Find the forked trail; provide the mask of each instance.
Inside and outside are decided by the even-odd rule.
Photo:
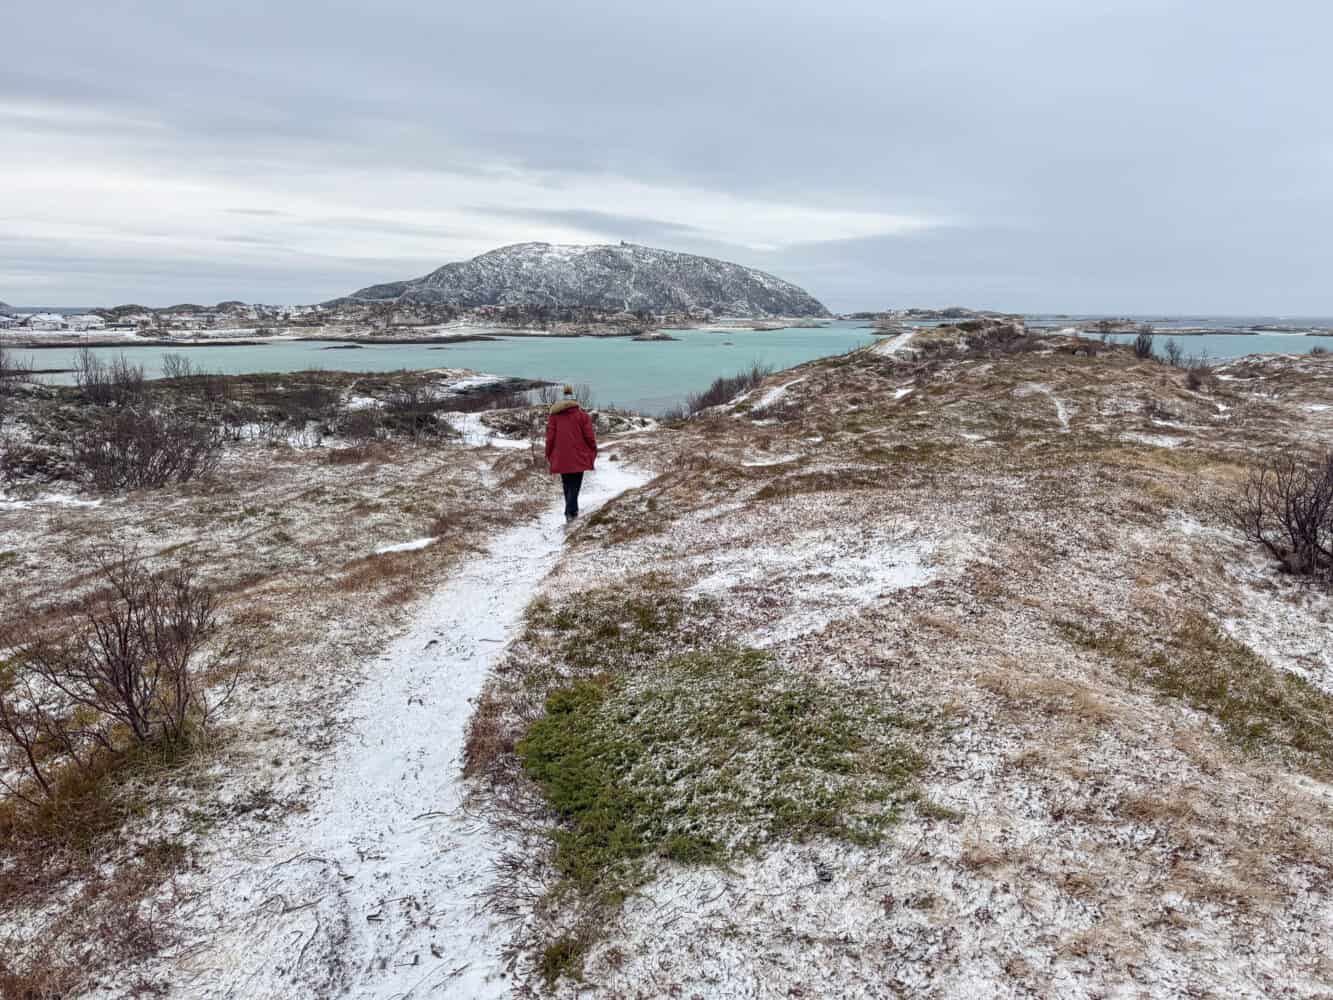
[[[504,940],[478,911],[477,895],[489,882],[498,847],[484,820],[462,812],[465,787],[460,772],[464,727],[488,673],[505,649],[536,589],[557,560],[564,535],[562,513],[554,506],[539,518],[498,535],[487,552],[466,564],[421,609],[412,627],[383,654],[347,709],[353,725],[311,779],[317,788],[307,812],[284,821],[274,832],[214,862],[199,936],[178,958],[171,979],[175,994],[199,998],[404,997],[498,998],[510,992],[499,963]],[[588,512],[649,477],[606,460],[587,480],[583,491]]]

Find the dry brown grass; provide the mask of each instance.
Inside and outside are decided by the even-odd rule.
[[[1058,714],[1071,715],[1087,722],[1102,725],[1109,724],[1121,716],[1121,710],[1090,686],[1080,681],[1042,675],[1029,672],[1016,665],[1002,666],[979,675],[976,680],[979,687],[999,695],[1013,705],[1043,714]]]
[[[344,447],[330,449],[325,454],[325,461],[330,465],[336,466],[351,465],[381,465],[394,460],[394,446],[384,442],[373,441]]]
[[[506,700],[492,688],[488,688],[480,698],[466,728],[463,759],[463,772],[465,776],[474,777],[489,774],[493,776],[497,773],[497,764],[503,758],[513,753],[516,741],[514,729],[506,719]]]
[[[964,841],[959,854],[959,864],[966,869],[977,871],[994,871],[1011,863],[1012,859],[1008,850],[975,834],[971,834]]]

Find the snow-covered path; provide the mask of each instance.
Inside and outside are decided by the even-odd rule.
[[[461,811],[466,789],[460,771],[464,727],[487,674],[504,650],[535,590],[558,558],[564,534],[562,513],[554,506],[537,520],[511,529],[495,539],[488,552],[465,565],[421,609],[411,630],[382,655],[348,709],[353,733],[334,748],[315,777],[309,811],[285,821],[272,835],[219,856],[208,873],[204,916],[196,915],[197,940],[179,955],[170,976],[174,994],[196,998],[318,998],[501,997],[510,992],[499,963],[505,940],[478,911],[477,894],[490,882],[497,845],[484,820]],[[585,506],[589,510],[646,480],[647,476],[604,459],[584,483]]]
[[[917,330],[909,330],[891,339],[879,341],[869,349],[875,354],[891,355],[896,353],[907,345],[916,334]]]

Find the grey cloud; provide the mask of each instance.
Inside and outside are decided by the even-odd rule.
[[[439,262],[420,258],[328,257],[281,249],[256,257],[248,252],[219,266],[215,256],[195,255],[150,256],[140,253],[92,253],[70,241],[0,237],[0,300],[18,304],[111,304],[134,301],[156,306],[182,301],[220,301],[236,297],[237,288],[245,289],[247,300],[277,303],[323,301],[379,280],[386,275],[426,273]]]
[[[696,227],[664,220],[585,209],[546,210],[487,205],[470,206],[469,211],[482,215],[535,223],[548,223],[576,228],[610,238],[645,243],[704,239],[706,234]]]
[[[303,220],[298,224],[304,227],[323,229],[333,229],[357,232],[410,235],[440,238],[447,235],[460,235],[455,231],[449,230],[442,226],[436,225],[406,223],[398,221],[371,217],[341,216]]]

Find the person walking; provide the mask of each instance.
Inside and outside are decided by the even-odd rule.
[[[565,522],[572,521],[578,514],[578,500],[584,473],[593,470],[598,448],[593,423],[588,413],[579,404],[570,385],[563,388],[563,398],[552,405],[548,419],[545,450],[551,473],[561,475],[565,501]]]

